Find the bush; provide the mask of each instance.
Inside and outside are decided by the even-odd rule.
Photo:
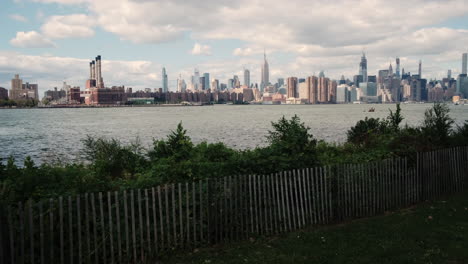
[[[425,137],[429,144],[437,146],[445,146],[448,142],[448,138],[452,131],[452,125],[454,124],[454,120],[449,116],[449,109],[447,105],[439,103],[435,103],[433,107],[425,111],[423,124],[421,128],[423,136]]]

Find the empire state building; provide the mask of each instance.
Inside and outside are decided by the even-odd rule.
[[[265,87],[269,85],[270,84],[269,79],[269,66],[266,58],[266,54],[264,51],[264,62],[261,69],[261,91],[263,92]]]

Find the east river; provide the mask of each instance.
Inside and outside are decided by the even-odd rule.
[[[29,154],[36,162],[65,161],[77,160],[82,146],[81,140],[87,136],[115,138],[125,142],[133,141],[138,137],[144,147],[149,147],[154,139],[165,138],[181,121],[195,144],[202,141],[221,142],[238,149],[254,148],[265,144],[265,137],[271,128],[271,122],[276,121],[283,116],[290,117],[296,114],[311,128],[311,132],[316,138],[331,142],[343,142],[346,138],[346,131],[358,121],[367,117],[384,117],[388,115],[388,108],[395,109],[395,105],[348,104],[348,105],[222,105],[195,107],[147,107],[117,108],[9,109],[0,109],[0,157],[4,159],[11,155],[20,163]],[[405,118],[403,122],[412,125],[422,124],[425,109],[433,106],[430,104],[402,104],[402,112]],[[468,119],[468,106],[460,106],[450,105],[451,115],[459,125]],[[375,108],[375,112],[367,112],[371,107]]]

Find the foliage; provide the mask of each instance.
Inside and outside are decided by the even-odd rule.
[[[429,143],[439,145],[444,145],[446,142],[452,131],[452,125],[454,124],[454,120],[449,116],[449,109],[447,105],[439,103],[435,103],[433,107],[426,110],[424,115],[425,117],[423,124],[421,128],[423,134],[429,142]]]
[[[6,99],[0,99],[0,107],[18,107],[22,108],[25,107],[25,108],[29,107],[33,107],[37,106],[39,101],[35,99],[28,99],[14,100],[10,99],[4,100]]]
[[[138,140],[128,145],[123,146],[122,143],[115,139],[95,138],[88,136],[82,141],[84,145],[83,154],[84,158],[92,164],[90,166],[97,174],[105,179],[132,178],[136,175],[135,174],[145,167],[146,161],[142,155],[142,147]]]
[[[257,174],[266,174],[288,170],[343,163],[361,163],[398,156],[411,157],[417,152],[449,146],[468,145],[468,120],[464,125],[452,128],[453,122],[448,113],[448,106],[437,104],[426,111],[423,126],[400,126],[404,119],[399,105],[385,119],[373,118],[366,118],[360,121],[347,132],[348,141],[343,144],[329,143],[315,139],[306,125],[296,115],[290,119],[283,117],[276,122],[272,122],[272,129],[267,136],[267,146],[244,150],[233,149],[221,143],[211,143],[203,142],[194,144],[181,123],[165,139],[154,140],[151,148],[145,151],[138,139],[127,145],[115,139],[98,138],[87,136],[83,141],[82,157],[85,163],[63,164],[44,164],[38,167],[29,157],[19,167],[12,157],[3,163],[0,159],[0,186],[4,191],[0,191],[0,201],[15,202],[30,199],[36,200],[63,195],[69,195],[86,192],[119,190],[129,188],[148,188],[160,184],[181,182],[236,175]]]

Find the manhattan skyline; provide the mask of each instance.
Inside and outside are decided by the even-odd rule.
[[[28,81],[39,84],[40,93],[64,82],[83,87],[87,74],[87,68],[82,66],[91,55],[100,54],[107,57],[102,66],[107,85],[123,85],[140,89],[147,87],[163,87],[161,72],[164,66],[167,73],[169,90],[176,91],[176,79],[180,76],[188,82],[195,68],[224,83],[234,75],[243,76],[244,68],[250,70],[250,82],[260,84],[264,49],[269,63],[270,82],[291,76],[306,77],[323,70],[330,78],[338,80],[342,75],[351,79],[356,72],[363,50],[367,59],[367,75],[376,75],[379,70],[387,68],[391,62],[396,69],[395,58],[400,58],[401,66],[407,72],[417,73],[419,60],[423,60],[423,73],[426,78],[442,78],[450,68],[454,76],[461,74],[460,54],[468,52],[468,5],[463,1],[397,1],[390,7],[383,1],[345,1],[332,3],[299,1],[292,3],[281,1],[269,1],[266,13],[261,6],[262,2],[226,1],[184,2],[119,0],[120,5],[113,5],[114,1],[62,0],[6,0],[0,12],[4,18],[1,27],[4,37],[0,43],[0,86],[7,87],[13,75],[19,73]],[[131,7],[134,12],[130,15],[121,6]],[[295,14],[295,21],[287,20],[291,13]],[[146,16],[155,17],[150,19],[140,19]],[[302,10],[311,10],[309,14]]]

